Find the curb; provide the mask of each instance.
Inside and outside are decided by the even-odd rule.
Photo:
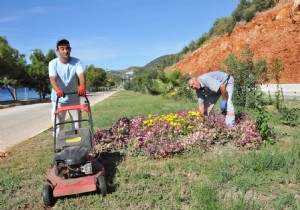
[[[9,104],[6,104],[0,105],[0,109],[10,108],[13,107],[23,105],[28,105],[37,103],[41,103],[50,102],[50,99],[48,98],[44,99],[32,99],[21,101],[13,102]]]
[[[8,105],[0,105],[0,109],[3,109],[13,107],[17,105],[15,104],[10,104]]]

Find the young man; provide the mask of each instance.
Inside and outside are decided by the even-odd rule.
[[[234,107],[232,101],[234,85],[234,78],[228,74],[224,72],[217,71],[215,72],[210,72],[202,75],[197,78],[195,77],[189,78],[187,82],[188,86],[196,91],[197,97],[198,97],[199,111],[202,115],[209,115],[220,96],[222,97],[222,101],[220,107],[221,111],[226,112],[226,118],[225,122],[229,128],[230,127],[233,126],[235,119]]]
[[[59,55],[59,57],[54,59],[49,62],[49,73],[50,81],[52,88],[51,96],[52,104],[52,118],[54,121],[54,115],[57,97],[59,98],[58,106],[60,107],[74,105],[79,104],[80,100],[79,96],[84,96],[86,93],[85,79],[84,70],[81,61],[78,59],[70,56],[71,50],[70,44],[68,40],[64,39],[59,39],[56,44],[56,51]],[[81,119],[81,112],[77,110],[69,111],[70,119],[75,121]],[[66,112],[63,112],[58,115],[57,122],[64,122],[66,116]],[[73,123],[73,129],[76,129],[80,127],[80,123]],[[63,130],[63,124],[58,126],[57,133],[61,130]],[[67,95],[64,93],[69,93],[72,92],[78,92],[78,94],[73,94]]]

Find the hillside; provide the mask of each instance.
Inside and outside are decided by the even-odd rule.
[[[299,0],[290,1],[286,0],[280,2],[275,8],[258,14],[249,22],[241,23],[235,27],[231,34],[226,34],[215,38],[193,52],[184,59],[170,67],[166,70],[179,70],[192,76],[196,76],[206,72],[217,70],[224,65],[224,60],[231,52],[238,55],[247,44],[254,54],[254,60],[256,61],[260,58],[264,58],[269,63],[271,63],[272,58],[280,59],[284,66],[284,70],[281,75],[281,84],[300,84],[300,5]],[[275,81],[271,81],[271,83],[275,83]]]
[[[169,58],[171,58],[175,55],[173,54],[169,55],[164,55],[157,58],[150,62],[144,66],[142,67],[146,69],[147,69],[159,67],[163,67],[168,66],[168,64],[163,62],[166,60],[164,59]]]

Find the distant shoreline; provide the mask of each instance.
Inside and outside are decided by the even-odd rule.
[[[17,88],[17,99],[16,101],[14,100],[13,99],[9,91],[5,88],[0,88],[0,104],[2,104],[4,102],[9,101],[13,102],[27,100],[38,99],[40,99],[40,97],[39,93],[32,89],[21,87],[23,88]],[[49,93],[48,95],[47,93],[46,97],[50,97]]]

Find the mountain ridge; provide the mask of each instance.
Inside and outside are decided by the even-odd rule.
[[[263,57],[269,65],[273,58],[277,58],[283,63],[284,67],[280,81],[283,84],[300,84],[300,46],[300,5],[299,0],[294,0],[293,2],[287,1],[282,1],[275,7],[267,11],[259,13],[248,22],[238,24],[230,34],[226,34],[216,37],[185,57],[184,59],[166,69],[166,71],[178,70],[184,74],[188,74],[192,76],[196,76],[207,72],[217,70],[224,66],[224,61],[230,53],[234,53],[235,55],[239,55],[242,49],[247,46],[254,52],[254,62]],[[271,80],[270,83],[274,83],[277,81]]]

